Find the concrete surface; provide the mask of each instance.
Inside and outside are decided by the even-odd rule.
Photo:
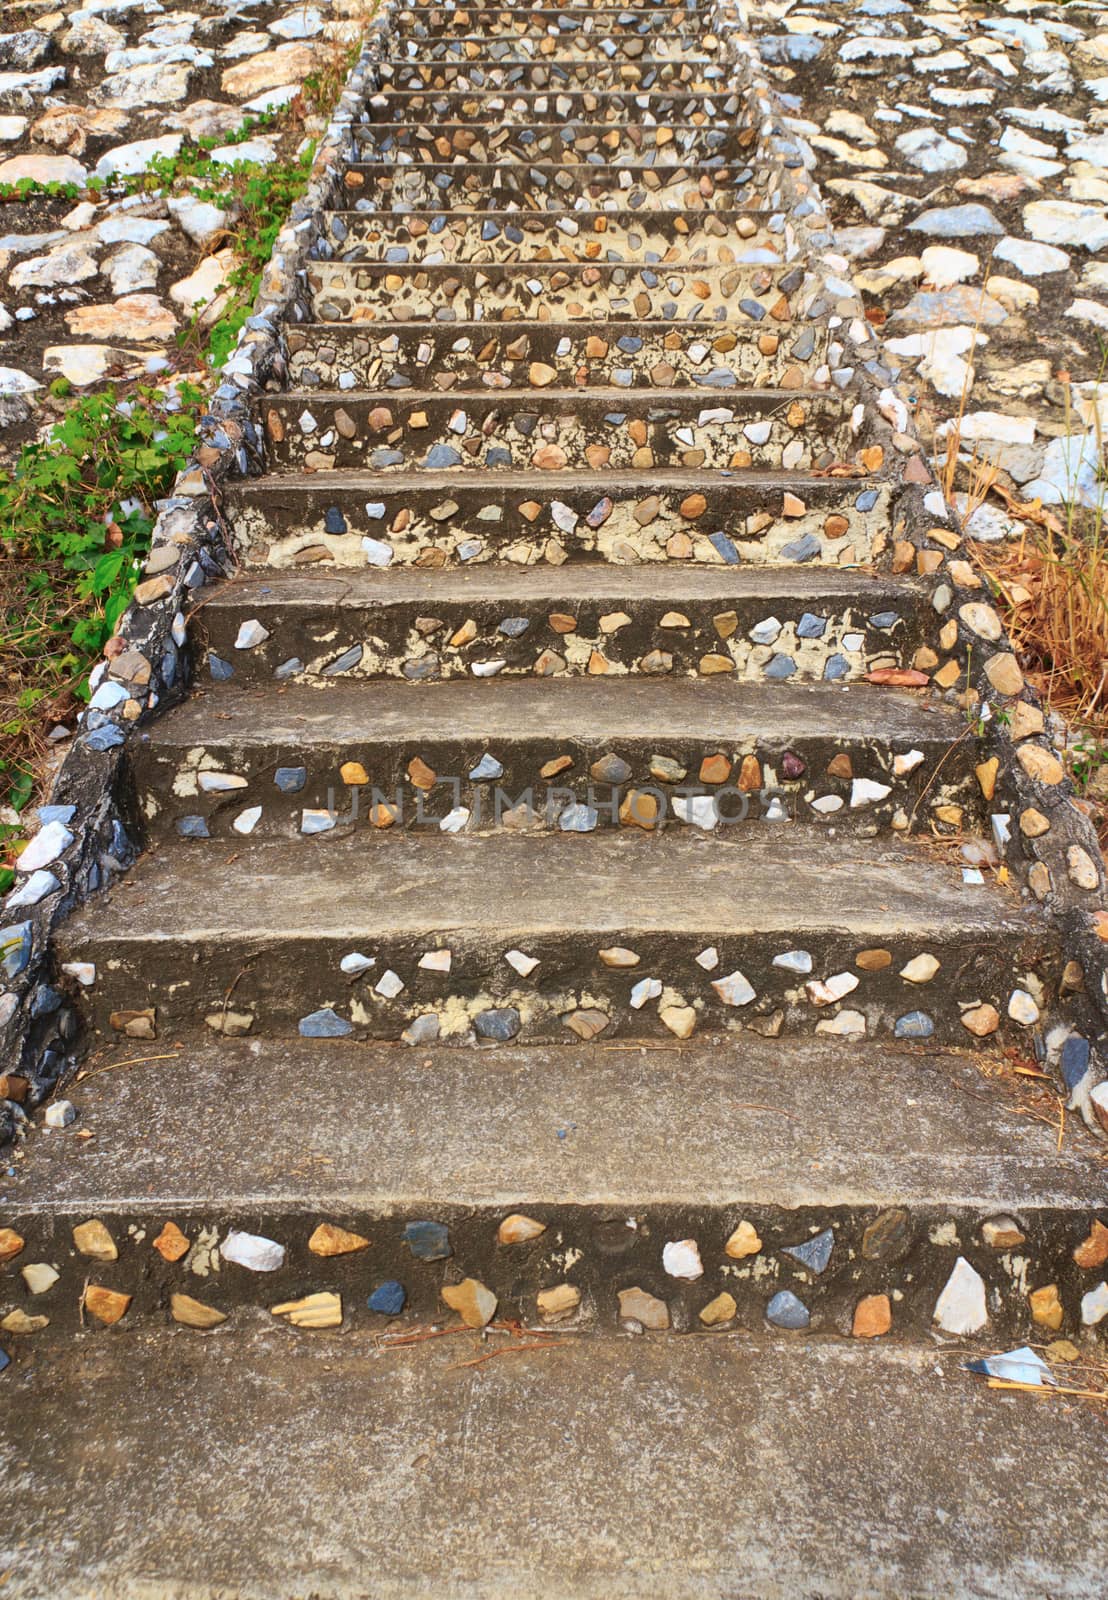
[[[746,1338],[592,1340],[455,1367],[510,1340],[464,1334],[403,1349],[375,1349],[371,1339],[269,1332],[235,1336],[125,1335],[75,1341],[4,1375],[0,1441],[6,1508],[0,1531],[0,1587],[6,1600],[556,1600],[1022,1600],[1096,1600],[1104,1594],[1108,1525],[1100,1514],[1108,1447],[1103,1414],[1063,1400],[988,1391],[951,1353],[759,1342]]]

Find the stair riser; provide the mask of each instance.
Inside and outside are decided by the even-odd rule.
[[[391,602],[383,592],[378,603],[364,610],[341,605],[266,606],[263,600],[206,608],[199,620],[206,631],[209,656],[205,674],[215,683],[264,684],[273,680],[332,681],[337,677],[428,679],[474,678],[473,664],[504,662],[503,668],[483,675],[601,675],[604,669],[646,675],[713,676],[730,671],[735,681],[849,681],[876,667],[907,665],[924,637],[924,618],[913,607],[904,615],[819,598],[818,574],[814,573],[809,599],[737,600],[733,606],[678,600],[675,607],[661,602],[621,601],[614,595],[604,604],[558,599],[556,589],[541,599],[522,598],[509,611],[478,596],[437,595],[422,602]],[[254,647],[235,648],[242,623],[258,619],[269,636]],[[607,632],[599,619],[622,611],[632,621]],[[477,630],[468,644],[453,646],[448,641],[471,626]],[[661,623],[676,610],[689,626]],[[761,625],[770,643],[757,643],[750,632]],[[558,616],[560,632],[548,623],[551,614]],[[880,627],[869,618],[889,619]],[[500,631],[506,621],[514,632]]]
[[[232,984],[234,1012],[252,1017],[251,1036],[294,1037],[307,1018],[332,1007],[353,1039],[396,1041],[420,1018],[438,1017],[416,1032],[420,1042],[431,1042],[422,1029],[436,1027],[441,1042],[465,1048],[479,1043],[477,1019],[492,1010],[512,1009],[519,1045],[581,1043],[566,1017],[599,1010],[608,1019],[602,1037],[675,1042],[660,1013],[670,1007],[695,1007],[695,1031],[752,1028],[775,1037],[828,1035],[859,1039],[925,1038],[929,1046],[976,1044],[960,1021],[961,1006],[993,1005],[1002,1020],[991,1041],[1030,1050],[1027,1030],[1006,1018],[1010,996],[1035,971],[1051,992],[1057,953],[1044,950],[1041,935],[1018,939],[1001,930],[984,945],[979,933],[885,938],[879,928],[849,936],[808,931],[799,906],[794,934],[732,933],[708,925],[694,935],[640,933],[613,921],[587,945],[581,936],[528,935],[527,907],[520,908],[518,925],[498,930],[452,927],[448,935],[378,937],[374,930],[387,912],[374,904],[372,877],[367,877],[365,922],[342,938],[260,930],[249,937],[225,932],[216,951],[203,936],[116,939],[62,949],[61,960],[94,962],[97,982],[85,994],[91,1026],[105,1042],[119,1039],[111,1021],[153,1006],[157,1038],[222,1017]],[[817,1005],[803,986],[849,973],[859,981],[838,1003]],[[711,984],[736,972],[745,976],[757,999],[743,1007],[724,1003]],[[942,967],[930,983],[913,983],[898,976],[909,961],[928,952]],[[774,968],[774,958],[797,948],[812,956],[811,977]],[[629,948],[641,958],[633,970],[609,969],[596,952],[611,947]],[[223,858],[230,840],[193,842],[195,872],[202,875],[213,849]],[[453,956],[449,974],[419,969],[424,953],[445,946]],[[706,848],[742,852],[744,833],[721,827]],[[860,951],[885,950],[892,962],[877,973],[855,970]],[[363,978],[347,979],[339,963],[354,952],[375,959]],[[513,948],[540,962],[529,978],[519,978],[504,958]],[[397,974],[406,987],[393,999],[377,994],[374,987],[388,971]],[[661,984],[661,992],[632,1007],[633,986],[649,978]],[[364,841],[365,852],[402,848],[376,831]],[[718,965],[708,973],[694,959],[711,946],[718,950]],[[439,913],[451,921],[451,908],[428,905],[428,923]],[[586,871],[590,840],[581,838],[582,869]],[[327,837],[304,845],[327,851]]]
[[[685,324],[679,328],[644,324],[625,334],[607,324],[536,324],[506,330],[480,323],[359,325],[356,329],[335,324],[287,331],[291,385],[345,390],[440,386],[443,390],[531,388],[530,367],[535,362],[552,369],[557,387],[620,387],[630,390],[689,386],[704,394],[734,394],[742,385],[797,390],[826,378],[827,332],[819,328],[759,330],[747,324],[719,332],[707,325]]]
[[[502,279],[479,287],[443,277],[424,286],[407,279],[394,286],[370,285],[363,289],[351,287],[349,274],[371,272],[368,266],[345,267],[337,264],[309,274],[323,283],[309,297],[313,319],[322,322],[347,321],[351,323],[434,320],[463,321],[483,319],[489,324],[536,318],[548,319],[557,326],[578,319],[611,326],[633,320],[637,326],[700,318],[709,332],[714,324],[731,319],[743,325],[743,305],[709,285],[708,295],[686,282],[675,288],[666,283],[649,292],[634,280],[624,285],[571,283],[558,289],[536,278]],[[750,316],[751,327],[767,321],[767,308],[759,301]]]
[[[871,539],[887,524],[887,487],[821,479],[804,487],[803,515],[784,516],[781,489],[705,478],[702,490],[661,487],[650,496],[648,480],[629,488],[610,478],[603,501],[592,483],[561,485],[542,500],[542,474],[526,490],[491,479],[478,488],[460,474],[456,484],[395,492],[384,475],[367,492],[314,485],[312,476],[290,480],[290,488],[241,486],[227,497],[253,560],[284,567],[295,560],[362,567],[371,564],[416,564],[433,567],[497,558],[527,565],[596,555],[615,561],[689,559],[716,564],[864,563],[871,554]],[[707,503],[695,520],[680,511],[695,492]],[[368,551],[361,541],[367,536],[376,542]],[[347,531],[340,532],[337,511]]]
[[[582,17],[542,7],[532,11],[468,10],[461,16],[430,7],[406,9],[395,17],[396,37],[406,42],[470,38],[477,34],[500,41],[520,36],[535,46],[540,38],[550,38],[580,46],[598,48],[602,41],[637,37],[649,40],[652,52],[656,36],[697,39],[704,30],[705,15],[668,10],[643,10],[630,21],[620,9],[598,9]]]
[[[657,169],[626,165],[620,168],[506,162],[502,165],[424,163],[413,165],[369,163],[349,169],[343,181],[349,199],[370,198],[380,209],[461,211],[481,213],[514,204],[525,210],[564,210],[581,195],[593,209],[616,208],[733,210],[750,196],[751,169],[744,167],[722,168],[698,177],[690,166]]]
[[[465,70],[477,67],[485,71],[536,65],[561,74],[582,64],[597,72],[631,66],[640,71],[658,70],[665,65],[680,64],[698,78],[713,70],[720,73],[714,52],[705,49],[701,38],[653,33],[646,39],[630,36],[613,36],[606,41],[608,48],[601,52],[594,40],[572,34],[561,38],[508,36],[501,38],[469,35],[431,40],[395,40],[390,58],[382,64],[386,78],[391,70],[394,82],[418,56],[417,72],[437,72],[455,66]]]
[[[848,459],[856,447],[842,400],[835,394],[789,401],[778,394],[741,398],[732,406],[707,406],[695,395],[680,403],[620,406],[618,395],[605,403],[585,397],[560,397],[556,403],[539,400],[527,414],[497,399],[464,404],[436,399],[384,406],[370,401],[321,403],[299,394],[273,399],[264,410],[270,470],[320,470],[367,468],[382,472],[420,469],[469,471],[578,469],[584,472],[659,468],[718,469],[780,468],[807,471]]]
[[[318,258],[347,261],[512,263],[519,262],[616,262],[734,266],[739,261],[782,260],[783,237],[759,226],[760,217],[746,213],[585,213],[556,218],[546,213],[504,213],[452,217],[430,212],[421,216],[349,212],[327,214]]]
[[[519,90],[545,90],[551,93],[616,90],[635,92],[695,93],[726,93],[723,75],[718,67],[685,61],[614,62],[601,64],[583,59],[529,63],[498,63],[489,61],[462,63],[440,63],[418,67],[396,62],[384,63],[380,71],[386,87],[414,92],[469,91],[508,95]]]
[[[445,16],[469,15],[473,24],[471,31],[494,31],[502,23],[511,24],[520,19],[540,19],[560,27],[565,17],[619,19],[633,12],[638,22],[657,16],[664,16],[680,23],[697,18],[703,30],[716,12],[703,4],[677,3],[658,4],[658,0],[631,0],[626,6],[617,6],[610,0],[581,7],[575,3],[569,12],[544,5],[532,9],[520,0],[509,0],[504,5],[462,6],[448,10],[437,4],[416,4],[404,7],[396,16],[397,27],[406,28],[411,23],[423,23]]]
[[[553,831],[570,802],[594,808],[597,828],[642,826],[646,831],[688,830],[673,797],[714,794],[727,827],[779,826],[789,820],[872,834],[890,827],[954,833],[935,819],[956,807],[959,827],[985,823],[973,770],[973,751],[938,735],[924,750],[913,745],[781,734],[772,740],[748,738],[740,742],[706,733],[697,738],[592,741],[537,733],[482,741],[405,739],[401,730],[378,725],[373,738],[337,744],[319,727],[302,729],[290,722],[285,741],[260,745],[214,731],[205,744],[187,751],[154,743],[138,753],[135,779],[141,812],[158,837],[195,829],[201,818],[211,837],[231,839],[246,826],[259,837],[308,838],[313,849],[321,831],[335,839],[374,830],[383,804],[397,817],[387,836],[406,830],[434,832],[456,806],[468,810],[467,833],[509,827],[524,805],[530,828]],[[590,768],[615,749],[631,771],[619,785],[594,779]],[[699,780],[703,762],[722,753],[730,764],[730,776],[721,786]],[[414,760],[424,763],[438,779],[429,791],[418,790],[408,776]],[[208,792],[200,780],[210,772],[245,782],[231,792]],[[274,769],[298,769],[303,785],[291,795],[276,785]],[[501,765],[500,777],[474,781],[470,775],[488,753]],[[652,775],[656,753],[682,768],[681,778]],[[564,771],[546,777],[541,770],[555,758],[570,760]],[[344,780],[341,770],[349,762],[362,768],[352,784]],[[850,776],[831,776],[829,766],[848,760]],[[852,779],[880,784],[883,795],[853,785]],[[896,758],[919,763],[898,776]],[[789,778],[800,761],[803,775]]]
[[[935,1304],[960,1254],[985,1281],[990,1322],[976,1341],[990,1349],[1079,1333],[1081,1300],[1096,1278],[1073,1264],[1072,1253],[1087,1231],[1089,1219],[1046,1206],[1020,1218],[1026,1241],[1017,1251],[998,1251],[981,1242],[986,1213],[935,1205],[880,1212],[873,1206],[785,1207],[731,1202],[627,1208],[525,1202],[527,1216],[545,1225],[545,1232],[525,1244],[500,1245],[496,1233],[512,1206],[422,1210],[411,1201],[387,1215],[356,1209],[325,1213],[325,1219],[369,1240],[369,1246],[343,1256],[320,1258],[307,1247],[321,1216],[260,1207],[234,1212],[176,1207],[98,1213],[119,1251],[116,1261],[91,1260],[73,1248],[72,1229],[89,1220],[87,1214],[17,1215],[3,1218],[27,1241],[21,1255],[0,1271],[0,1303],[50,1318],[49,1326],[26,1341],[36,1349],[80,1329],[105,1331],[80,1305],[86,1282],[132,1296],[121,1329],[170,1325],[169,1296],[181,1293],[234,1317],[322,1291],[341,1294],[345,1328],[401,1333],[433,1323],[450,1327],[458,1319],[441,1298],[442,1287],[472,1276],[498,1296],[497,1318],[543,1328],[537,1294],[568,1281],[580,1292],[580,1306],[556,1327],[595,1333],[620,1326],[619,1292],[636,1286],[666,1305],[671,1332],[706,1332],[699,1312],[725,1290],[736,1302],[736,1316],[720,1328],[773,1332],[764,1315],[772,1296],[787,1288],[808,1308],[811,1332],[848,1338],[859,1299],[884,1293],[891,1301],[893,1338],[931,1342]],[[234,1228],[284,1245],[285,1263],[274,1272],[258,1273],[219,1259],[218,1246]],[[405,1240],[405,1224],[430,1219],[448,1228],[448,1259],[416,1260]],[[692,1239],[698,1246],[704,1273],[692,1282],[667,1275],[661,1260],[665,1243]],[[1032,1320],[1026,1289],[1056,1283],[1065,1321],[1055,1334]],[[827,1267],[818,1276],[784,1253],[830,1228],[836,1236]],[[408,1304],[397,1320],[368,1310],[367,1297],[386,1280],[402,1283]],[[151,1245],[171,1219],[194,1248],[186,1258],[168,1264]],[[52,1262],[60,1278],[48,1292],[31,1296],[20,1275],[21,1264]],[[735,1261],[723,1247],[741,1220],[751,1224],[763,1246],[757,1254]]]
[[[780,285],[780,270],[707,267],[634,269],[618,263],[563,267],[544,264],[487,269],[480,266],[444,264],[430,266],[315,262],[307,275],[314,315],[319,321],[377,321],[435,319],[496,321],[535,318],[556,321],[576,320],[645,322],[699,319],[708,325],[724,321],[773,328],[790,324],[794,311]]]
[[[549,89],[394,89],[386,96],[373,97],[368,106],[371,122],[406,121],[410,124],[431,117],[445,121],[463,120],[472,124],[527,125],[546,120],[583,120],[609,124],[651,122],[661,126],[686,124],[702,119],[719,124],[733,120],[742,112],[742,101],[733,94],[708,89],[688,90],[659,86],[646,93],[630,87],[610,89],[555,88]]]
[[[410,163],[456,161],[484,164],[508,162],[615,165],[629,164],[658,167],[677,166],[695,162],[709,169],[713,163],[746,162],[745,147],[733,132],[712,126],[659,128],[631,124],[615,129],[586,124],[538,124],[526,129],[504,129],[495,121],[485,130],[471,123],[425,123],[416,127],[386,123],[358,132],[355,158],[359,163],[398,160]]]

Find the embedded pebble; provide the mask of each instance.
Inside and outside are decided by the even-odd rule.
[[[239,1265],[251,1271],[268,1273],[279,1270],[285,1265],[286,1251],[284,1246],[265,1237],[231,1229],[219,1247],[219,1253],[223,1260]]]
[[[954,1335],[970,1335],[980,1332],[986,1325],[988,1318],[984,1280],[964,1257],[959,1256],[935,1306],[933,1320],[942,1331]]]
[[[689,1280],[694,1280],[703,1275],[703,1267],[698,1246],[695,1240],[688,1239],[680,1241],[671,1241],[664,1245],[662,1258],[664,1271],[672,1277]]]
[[[775,1327],[790,1330],[803,1330],[809,1326],[811,1321],[810,1313],[802,1301],[790,1290],[781,1290],[772,1297],[765,1308],[765,1319]]]

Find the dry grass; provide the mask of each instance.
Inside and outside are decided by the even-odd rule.
[[[1103,494],[1095,510],[1081,509],[1072,498],[1063,508],[1062,518],[1038,507],[1021,507],[1006,495],[1011,511],[1025,513],[1023,537],[997,557],[977,552],[978,560],[999,585],[1009,610],[1009,628],[1017,648],[1024,655],[1047,702],[1069,718],[1099,733],[1108,732],[1108,535]],[[1105,461],[1105,441],[1102,435],[1100,407],[1095,392],[1091,418],[1099,461]],[[1082,431],[1087,424],[1081,421],[1076,428],[1067,403],[1066,435]]]
[[[1053,523],[1053,527],[1025,529],[1021,539],[1001,548],[974,546],[975,560],[993,582],[1005,605],[1008,630],[1028,672],[1048,703],[1071,720],[1108,734],[1108,533],[1098,516],[1091,528]]]
[[[1038,502],[1023,503],[1001,479],[998,466],[975,448],[968,452],[962,437],[962,422],[972,382],[972,367],[943,443],[935,442],[933,466],[948,503],[958,491],[966,495],[961,516],[967,521],[990,495],[996,495],[1022,527],[1021,538],[998,545],[968,544],[974,560],[989,582],[1026,676],[1049,706],[1084,734],[1089,772],[1074,772],[1082,786],[1108,750],[1108,536],[1104,498],[1094,510],[1083,509],[1072,499],[1056,513]],[[1101,461],[1106,458],[1095,394],[1091,420]],[[1087,424],[1071,415],[1067,404],[1066,434],[1080,433]],[[1104,844],[1108,847],[1108,815],[1104,816]]]

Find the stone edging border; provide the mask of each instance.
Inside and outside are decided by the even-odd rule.
[[[1075,801],[1074,789],[1045,735],[1039,697],[1024,681],[1010,642],[978,579],[956,509],[947,505],[928,464],[911,415],[893,387],[895,375],[883,360],[880,337],[866,320],[863,299],[853,284],[848,256],[837,252],[816,176],[817,158],[802,136],[788,128],[789,115],[762,63],[744,0],[720,0],[716,26],[726,58],[742,66],[761,115],[764,146],[775,151],[781,162],[781,203],[806,246],[802,254],[810,270],[822,274],[827,312],[841,319],[843,345],[853,350],[859,396],[885,421],[886,470],[892,462],[895,545],[888,557],[893,571],[913,571],[932,582],[931,597],[939,627],[934,663],[927,668],[933,685],[951,698],[974,689],[984,710],[986,755],[977,772],[990,811],[995,845],[1014,870],[1022,893],[1042,903],[1058,924],[1066,963],[1066,990],[1036,1040],[1041,1059],[1064,1078],[1070,1110],[1078,1111],[1093,1132],[1108,1133],[1108,1101],[1089,1097],[1108,1069],[1108,887],[1095,829]]]
[[[29,1080],[28,1103],[39,1102],[72,1065],[79,1029],[78,1014],[52,980],[50,936],[69,910],[121,874],[135,857],[138,819],[129,814],[121,776],[128,734],[182,696],[189,678],[188,615],[207,580],[223,578],[235,563],[234,540],[219,510],[222,481],[263,470],[263,446],[249,412],[251,398],[285,373],[281,322],[304,319],[299,283],[320,230],[320,213],[333,203],[352,144],[352,126],[362,113],[398,0],[384,0],[315,156],[309,186],[277,239],[254,309],[224,367],[194,455],[161,508],[143,578],[102,663],[89,679],[94,694],[57,780],[42,832],[30,843],[42,865],[9,896],[0,929],[1,967],[11,987],[0,1000],[0,1043],[12,1068]],[[1071,1105],[1095,1129],[1098,1120],[1089,1096],[1100,1075],[1093,1061],[1093,1043],[1108,1034],[1108,908],[1096,837],[1041,730],[1041,713],[991,607],[983,603],[959,521],[940,493],[849,272],[826,220],[811,149],[787,127],[788,113],[767,77],[740,0],[720,0],[713,25],[722,50],[755,114],[759,151],[775,159],[771,207],[785,213],[786,254],[806,270],[807,317],[825,316],[839,335],[832,347],[832,386],[858,395],[857,425],[883,454],[877,473],[892,490],[895,539],[891,569],[933,579],[932,604],[941,623],[929,682],[950,697],[971,686],[987,708],[989,757],[978,769],[998,848],[1016,864],[1024,891],[1044,903],[1059,923],[1073,981],[1062,1016],[1045,1029],[1041,1054],[1065,1079]],[[15,1129],[19,1107],[0,1099],[0,1142]],[[1023,719],[1021,739],[995,713],[1004,710]],[[80,985],[78,967],[62,975]]]

